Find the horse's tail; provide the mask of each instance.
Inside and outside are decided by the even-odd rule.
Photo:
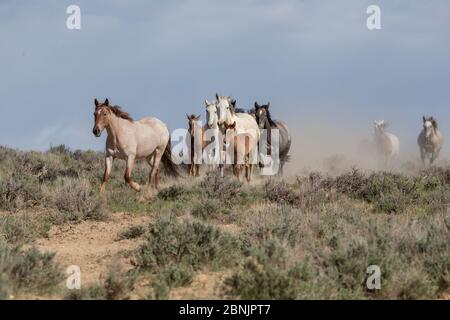
[[[164,166],[165,172],[170,176],[177,178],[181,175],[180,174],[176,165],[172,160],[172,156],[171,155],[172,151],[171,144],[171,140],[170,137],[162,157],[161,160]]]

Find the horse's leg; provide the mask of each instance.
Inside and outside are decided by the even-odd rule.
[[[425,165],[425,153],[423,148],[420,148],[420,154],[423,165]]]
[[[233,164],[232,166],[233,170],[233,175],[237,178],[239,179],[239,169],[237,164]]]
[[[199,164],[195,164],[195,176],[199,176]]]
[[[165,148],[157,148],[154,152],[152,168],[150,173],[149,178],[147,189],[147,193],[146,196],[151,199],[153,196],[152,188],[151,185],[151,181],[155,181],[157,174],[158,174],[160,162],[163,155],[164,151]]]
[[[155,151],[147,157],[147,161],[150,167],[150,169],[147,184],[146,189],[146,193],[143,195],[142,196],[140,200],[143,201],[144,201],[149,194],[151,195],[152,193],[151,188],[152,190],[152,176],[153,172],[155,169],[155,164],[154,166],[156,155],[156,151]],[[156,188],[156,179],[153,181]]]
[[[246,165],[246,169],[245,167],[246,173],[246,178],[249,185],[251,180],[252,175],[252,171],[253,165],[249,163],[247,164]]]
[[[157,168],[155,179],[155,187],[159,193],[160,187],[160,168]]]
[[[283,169],[285,162],[286,161],[282,158],[280,161],[279,168],[277,174],[278,176],[282,177],[283,175]]]
[[[439,153],[438,151],[433,151],[430,159],[430,164],[431,166],[438,157]]]
[[[155,153],[154,151],[147,159],[149,166],[150,164],[150,169],[149,178],[147,183],[150,184],[151,182],[150,178],[151,176],[152,170],[157,170],[156,171],[156,172],[154,180],[153,179],[154,186],[159,192],[160,188],[160,169],[159,167],[155,169],[154,169],[154,165]],[[148,186],[147,187],[148,189]]]
[[[127,184],[133,189],[138,192],[140,191],[140,187],[139,184],[133,181],[132,182],[131,175],[135,160],[135,155],[129,155],[127,159],[127,161],[125,173],[124,177]]]
[[[113,157],[111,156],[106,156],[105,159],[105,168],[102,182],[100,187],[100,191],[102,194],[105,190],[106,184],[109,178],[110,173],[112,168],[113,161]]]

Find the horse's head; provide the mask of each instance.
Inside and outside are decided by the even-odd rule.
[[[220,96],[216,94],[217,101],[218,121],[218,125],[220,126],[224,126],[224,123],[228,125],[232,124],[232,115],[234,112],[236,101],[231,99],[231,97],[225,96]]]
[[[107,98],[103,103],[99,103],[97,99],[95,99],[95,110],[94,115],[95,123],[93,129],[93,133],[96,137],[100,137],[101,133],[102,132],[104,128],[108,127],[111,115],[111,110],[109,106],[109,102]]]
[[[435,119],[432,117],[427,117],[423,116],[423,127],[425,134],[426,138],[429,138],[437,127],[437,123]]]
[[[269,102],[265,105],[260,105],[256,102],[255,101],[254,107],[256,120],[260,129],[267,129],[268,124],[270,116],[269,117],[269,112],[270,102]]]
[[[192,136],[194,133],[194,128],[199,125],[198,124],[197,122],[201,119],[200,115],[196,115],[192,114],[193,115],[188,115],[186,114],[188,120],[189,128],[189,132]]]
[[[388,123],[385,120],[377,121],[375,119],[374,124],[375,135],[378,136],[384,133],[386,128],[388,127]]]
[[[217,101],[210,102],[206,99],[205,98],[206,114],[206,119],[208,127],[210,128],[214,127],[217,123],[218,122],[217,109]]]

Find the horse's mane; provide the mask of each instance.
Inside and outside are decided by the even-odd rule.
[[[435,121],[434,117],[430,117],[426,118],[424,116],[424,120],[429,121],[431,122],[434,128],[434,129],[438,129],[438,124],[436,120]]]
[[[109,106],[109,109],[117,116],[123,119],[129,120],[129,121],[133,122],[133,120],[131,116],[127,112],[123,111],[121,107],[116,105],[117,106]]]
[[[246,113],[248,112],[244,109],[240,108],[236,108],[232,111],[234,111],[234,113]]]
[[[433,125],[434,128],[437,129],[438,129],[438,125],[437,121],[433,118],[431,121]]]
[[[275,120],[272,120],[270,112],[267,107],[266,110],[266,114],[268,121],[271,126],[272,128],[272,126],[276,127],[277,126],[275,122],[273,121]]]

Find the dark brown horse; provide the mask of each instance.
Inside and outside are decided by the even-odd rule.
[[[279,174],[282,175],[284,165],[289,159],[289,154],[291,143],[291,137],[287,126],[284,122],[276,120],[272,120],[271,115],[269,110],[270,102],[265,105],[260,105],[255,101],[254,108],[254,114],[257,122],[260,129],[267,129],[267,138],[264,144],[266,145],[267,151],[266,155],[271,155],[271,148],[272,144],[271,137],[271,130],[275,129],[279,129],[279,155],[280,163]]]

